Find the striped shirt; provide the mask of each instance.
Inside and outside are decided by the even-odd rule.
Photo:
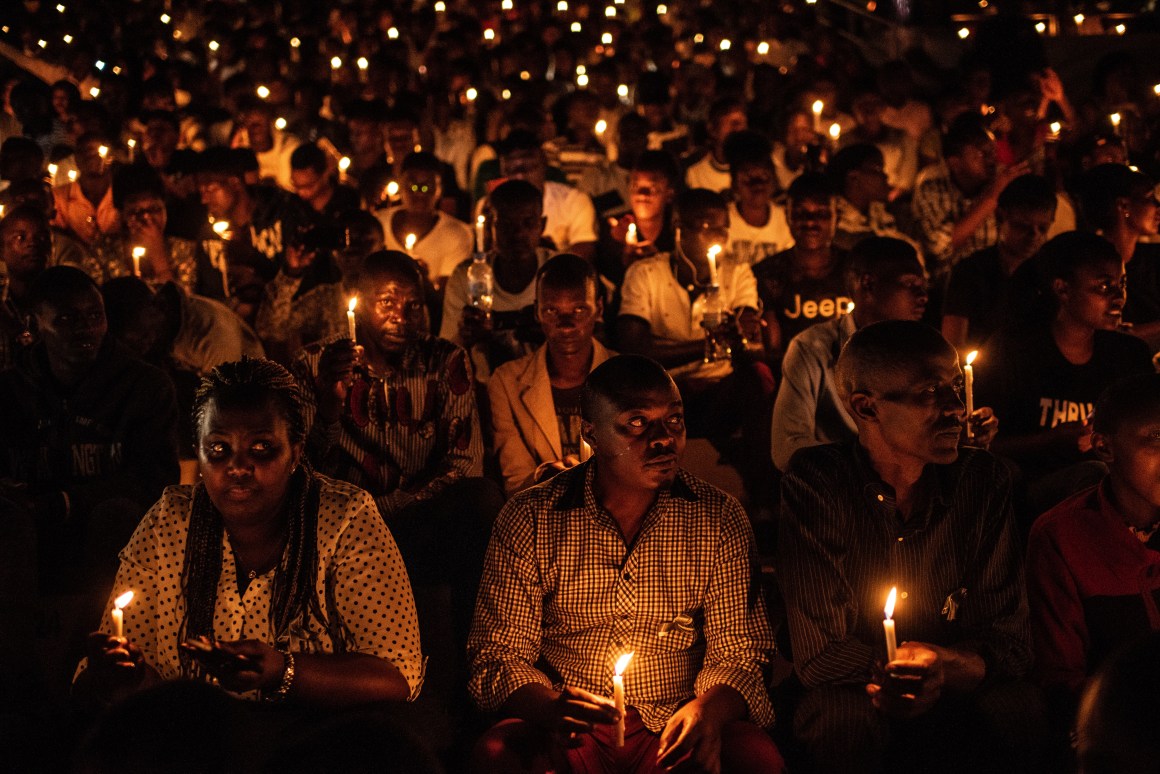
[[[795,454],[783,479],[778,571],[786,603],[796,672],[807,687],[868,682],[874,661],[885,659],[883,609],[891,586],[899,589],[895,617],[898,642],[917,641],[969,650],[984,658],[988,674],[1025,675],[1030,662],[1030,634],[1022,565],[1012,519],[1009,476],[1002,464],[986,451],[964,448],[955,462],[945,465],[927,465],[919,482],[916,507],[904,523],[890,488],[879,479],[860,444],[844,443],[801,449]]]
[[[933,280],[943,278],[959,260],[996,243],[998,239],[998,229],[994,214],[989,214],[967,241],[956,249],[952,249],[952,235],[955,225],[974,206],[975,200],[966,198],[954,183],[946,166],[926,169],[918,180],[912,202],[912,208],[926,260],[926,266]]]
[[[481,475],[483,449],[470,369],[463,349],[447,341],[428,336],[413,343],[401,358],[402,366],[379,374],[368,366],[349,390],[346,404],[337,424],[314,423],[317,370],[325,343],[307,346],[298,357],[293,370],[305,393],[311,398],[306,414],[309,431],[307,449],[319,472],[355,484],[371,493],[384,518],[417,501],[429,499],[460,478]]]
[[[625,674],[626,702],[637,709],[648,729],[658,733],[681,704],[719,684],[731,686],[746,699],[751,721],[766,726],[774,719],[764,680],[774,643],[755,577],[755,544],[747,517],[735,499],[681,470],[672,488],[661,492],[631,545],[626,545],[614,518],[599,505],[593,490],[595,461],[566,470],[546,483],[515,495],[501,512],[491,538],[468,647],[472,667],[469,688],[484,711],[497,711],[516,690],[527,684],[576,687],[611,697],[614,663],[624,652],[635,652]]]

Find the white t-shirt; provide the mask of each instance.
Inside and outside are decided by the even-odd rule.
[[[406,252],[414,258],[423,261],[428,269],[429,276],[432,280],[450,275],[457,265],[470,256],[474,247],[471,227],[456,218],[440,211],[436,213],[438,218],[435,226],[425,235],[418,239],[413,249],[407,252],[405,245],[398,242],[391,228],[391,222],[394,214],[402,209],[400,206],[375,213],[384,228],[386,249]]]
[[[790,232],[784,207],[775,203],[771,203],[770,215],[765,225],[758,227],[752,226],[743,219],[734,203],[730,203],[728,207],[730,220],[729,237],[727,249],[735,260],[752,266],[766,258],[793,246],[794,240]]]
[[[704,294],[699,295],[695,301],[691,300],[689,291],[677,281],[670,263],[670,254],[662,253],[637,261],[629,266],[622,284],[622,299],[619,314],[636,316],[648,322],[651,334],[659,339],[675,342],[691,341],[703,338],[704,332],[700,325],[704,312]],[[719,265],[718,277],[725,308],[733,310],[743,307],[759,308],[756,280],[750,266],[726,255]]]
[[[546,219],[544,236],[550,238],[556,247],[556,252],[568,252],[572,245],[597,241],[595,208],[591,197],[579,190],[568,185],[552,181],[546,181],[543,193],[543,214]],[[482,213],[486,202],[482,198],[476,205],[474,212],[476,216]]]
[[[730,189],[731,185],[730,169],[728,164],[717,164],[713,158],[712,154],[708,153],[700,160],[688,168],[685,177],[686,183],[689,188],[702,188],[718,192],[722,192]]]
[[[439,336],[450,341],[461,344],[458,338],[459,324],[462,318],[463,307],[471,305],[467,279],[467,270],[472,260],[468,259],[457,265],[450,275],[445,288],[442,319]],[[515,292],[510,292],[495,284],[493,291],[493,300],[492,311],[497,312],[515,312],[535,304],[535,283],[534,279],[524,288]],[[555,253],[541,247],[537,252],[538,266],[542,266]],[[491,252],[488,261],[494,261],[495,253]]]

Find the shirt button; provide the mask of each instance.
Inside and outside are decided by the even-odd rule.
[[[908,593],[904,591],[905,592],[901,592],[900,596],[903,600],[908,598]]]
[[[627,572],[625,572],[622,577],[626,581],[631,581],[632,579],[631,573]]]
[[[904,540],[904,538],[902,537],[898,537],[897,540],[899,542],[903,542]]]
[[[878,494],[876,498],[879,502],[883,502],[885,498],[882,494]]]

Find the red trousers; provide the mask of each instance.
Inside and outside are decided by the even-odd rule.
[[[656,762],[661,737],[644,726],[637,711],[629,707],[625,721],[625,746],[618,749],[613,746],[613,726],[599,725],[594,732],[577,737],[578,746],[568,747],[543,729],[521,720],[505,720],[490,729],[477,743],[473,756],[473,770],[479,772],[538,774],[662,774],[669,772]],[[763,730],[749,722],[737,721],[726,725],[722,733],[721,763],[724,774],[783,774],[785,764],[776,746]],[[679,764],[671,771],[696,771]]]

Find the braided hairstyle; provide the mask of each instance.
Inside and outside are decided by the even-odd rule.
[[[317,569],[317,525],[319,484],[305,457],[293,473],[286,498],[285,515],[288,521],[288,539],[273,581],[270,614],[275,640],[284,640],[294,619],[311,615],[327,626],[315,588]],[[217,406],[252,410],[271,405],[285,419],[291,444],[304,443],[306,435],[304,400],[295,378],[280,365],[270,360],[244,357],[239,361],[221,364],[203,378],[195,396],[192,415],[195,432],[199,434],[211,399]],[[203,635],[212,638],[216,592],[222,568],[221,546],[224,530],[222,518],[202,482],[195,489],[182,576],[185,609],[180,635],[181,640]],[[183,673],[189,676],[203,675],[202,669],[183,649],[180,654]]]

